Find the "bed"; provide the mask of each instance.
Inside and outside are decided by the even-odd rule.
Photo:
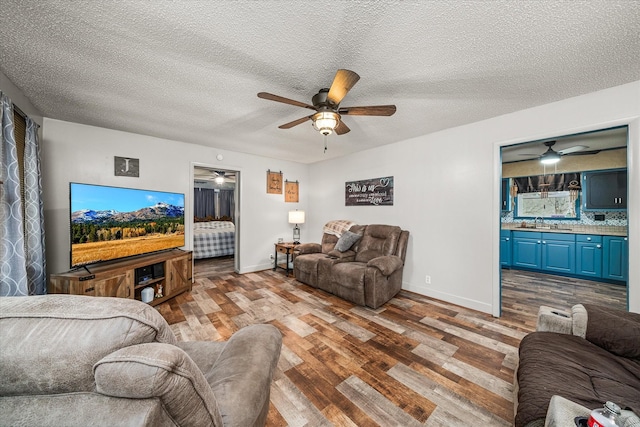
[[[235,227],[232,221],[209,221],[205,222],[194,222],[194,240],[193,249],[194,259],[200,259],[224,256],[233,255],[235,250]]]

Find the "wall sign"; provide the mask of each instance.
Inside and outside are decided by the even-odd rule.
[[[299,200],[299,188],[298,181],[293,182],[286,180],[285,183],[285,202],[292,202],[297,203]]]
[[[393,206],[393,201],[394,179],[391,175],[390,177],[377,178],[365,180],[348,182],[345,183],[345,206]]]
[[[282,194],[283,186],[283,177],[282,172],[271,172],[269,169],[267,172],[267,194]]]
[[[115,176],[120,176],[139,177],[139,159],[130,158],[114,156],[114,168]]]

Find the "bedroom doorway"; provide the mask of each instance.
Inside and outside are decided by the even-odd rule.
[[[204,164],[192,163],[192,223],[191,232],[192,247],[194,258],[194,277],[228,273],[231,268],[234,272],[239,272],[239,234],[240,198],[239,193],[240,171]]]

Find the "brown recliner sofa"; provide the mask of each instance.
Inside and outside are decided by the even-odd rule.
[[[559,396],[572,402],[587,411],[576,415],[587,415],[591,409],[600,408],[607,401],[611,401],[640,415],[640,314],[628,312],[591,304],[576,304],[569,312],[542,306],[539,311],[536,331],[524,337],[519,346],[519,356],[514,385],[515,427],[536,427],[560,425],[549,409],[552,397]],[[638,425],[630,422],[633,415],[626,414],[630,421],[621,425]]]
[[[362,236],[348,249],[339,251],[341,237],[324,231],[321,243],[307,243],[296,246],[294,253],[294,274],[297,280],[330,293],[357,304],[377,309],[396,295],[401,290],[403,270],[409,236],[409,232],[397,226],[373,224],[371,225],[352,225],[348,232]]]
[[[271,380],[280,354],[282,339],[280,332],[273,325],[252,325],[239,330],[226,342],[178,342],[168,324],[154,308],[137,300],[67,295],[48,295],[25,297],[0,297],[0,306],[0,425],[28,426],[264,426],[268,412]]]

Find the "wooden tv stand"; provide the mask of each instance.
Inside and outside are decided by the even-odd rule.
[[[51,293],[130,298],[141,300],[141,291],[146,287],[154,287],[154,298],[149,304],[155,306],[181,293],[192,289],[192,252],[175,249],[169,251],[153,254],[139,256],[117,261],[103,263],[62,273],[50,275],[48,292]],[[155,297],[162,286],[162,296]]]

